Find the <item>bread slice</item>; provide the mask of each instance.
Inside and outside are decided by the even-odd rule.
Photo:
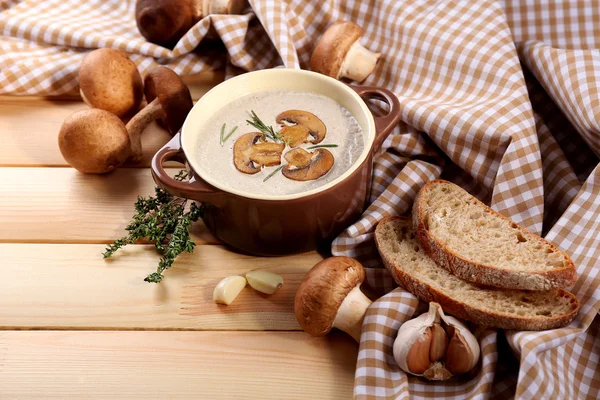
[[[510,289],[545,290],[570,286],[576,282],[576,270],[570,257],[551,243],[519,226],[512,221],[496,212],[455,184],[441,180],[436,180],[426,184],[418,194],[413,207],[413,223],[417,236],[417,240],[429,256],[437,263],[462,279],[481,284]]]
[[[375,237],[377,247],[385,265],[398,284],[421,299],[428,302],[434,301],[440,303],[444,311],[459,318],[483,325],[512,330],[542,330],[560,327],[569,324],[579,312],[579,301],[574,295],[562,289],[555,289],[544,291],[509,290],[485,287],[462,280],[436,264],[432,259],[427,256],[417,242],[410,219],[402,217],[389,217],[382,220],[376,228]]]

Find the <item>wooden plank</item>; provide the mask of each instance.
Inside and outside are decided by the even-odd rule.
[[[155,186],[149,169],[120,169],[106,175],[88,175],[82,174],[71,168],[0,168],[0,242],[108,243],[126,234],[124,230],[134,212],[133,205],[139,195],[145,196],[153,194]],[[193,228],[193,236],[197,243],[220,243],[200,221]]]
[[[244,332],[33,332],[0,332],[0,398],[7,399],[198,399],[348,399],[352,397],[354,372],[358,347],[346,336],[338,334],[325,338],[311,338],[304,333]]]
[[[165,275],[165,279],[159,284],[150,284],[143,281],[144,276],[156,269],[160,257],[151,245],[128,246],[108,261],[102,260],[103,245],[0,244],[0,253],[3,257],[0,285],[0,329],[135,329],[244,330],[300,330],[293,312],[293,301],[297,288],[307,271],[322,258],[317,252],[285,257],[260,258],[235,253],[220,246],[197,246],[193,254],[182,255]],[[272,296],[263,295],[247,286],[231,306],[217,305],[212,300],[213,289],[224,276],[243,275],[251,269],[268,270],[284,276],[284,286]]]
[[[75,111],[87,108],[85,104],[78,99],[63,99],[35,97],[0,96],[0,129],[2,140],[2,152],[0,152],[0,166],[67,166],[58,148],[57,136],[64,119]],[[171,135],[154,123],[145,130],[142,136],[142,144],[144,152],[144,158],[138,166],[149,166],[152,157],[158,149],[167,142]],[[199,98],[207,91],[223,79],[223,74],[210,72],[187,78],[190,82],[190,87],[195,99]]]

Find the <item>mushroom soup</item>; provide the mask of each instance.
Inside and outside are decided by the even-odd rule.
[[[269,195],[284,195],[309,191],[331,182],[346,172],[360,156],[364,148],[363,132],[356,119],[343,107],[329,97],[310,92],[290,90],[265,90],[241,97],[226,105],[209,118],[205,126],[205,130],[199,137],[196,151],[202,175],[224,186],[251,193]]]

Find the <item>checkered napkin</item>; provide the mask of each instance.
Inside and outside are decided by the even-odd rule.
[[[370,288],[385,293],[368,311],[363,328],[356,372],[354,394],[357,399],[444,398],[596,399],[600,388],[600,260],[600,91],[600,0],[470,0],[456,1],[394,0],[364,1],[306,0],[251,0],[243,16],[212,15],[201,20],[170,50],[146,42],[137,32],[133,14],[135,1],[61,0],[0,0],[0,93],[57,95],[77,93],[77,65],[91,48],[114,47],[128,52],[143,74],[157,64],[167,65],[183,75],[224,67],[228,75],[281,65],[291,68],[306,68],[316,40],[334,20],[352,20],[366,29],[362,44],[383,55],[374,73],[363,83],[394,89],[401,103],[402,120],[376,157],[370,205],[360,219],[333,242],[332,253],[355,257],[365,264]],[[373,229],[384,216],[407,214],[420,187],[439,176],[457,183],[497,210],[534,232],[540,233],[572,256],[580,278],[572,290],[583,304],[579,316],[566,328],[541,332],[505,332],[473,326],[482,348],[482,361],[469,377],[450,382],[429,382],[404,374],[394,363],[390,350],[400,323],[419,313],[424,304],[395,284],[383,268],[373,243]],[[221,40],[203,40],[212,28]]]

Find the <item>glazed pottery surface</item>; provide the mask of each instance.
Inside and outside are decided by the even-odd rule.
[[[398,100],[392,92],[383,88],[348,85],[323,75],[307,71],[278,68],[247,73],[217,85],[199,100],[189,114],[181,131],[154,156],[152,163],[152,173],[157,184],[174,195],[202,202],[205,206],[204,221],[207,226],[220,240],[244,252],[257,255],[279,255],[310,251],[327,244],[345,228],[357,219],[366,207],[371,185],[372,159],[374,154],[399,120],[400,112]],[[211,165],[202,165],[194,153],[200,135],[215,134],[202,129],[203,125],[214,112],[236,98],[267,89],[289,89],[315,92],[332,98],[352,113],[362,128],[365,141],[364,150],[350,169],[333,181],[307,192],[275,196],[263,195],[259,192],[244,192],[224,186],[213,180],[205,170]],[[186,182],[179,182],[171,178],[165,171],[163,165],[168,159],[188,164],[192,171],[192,178]],[[377,98],[389,104],[389,113],[383,117],[373,117],[362,98]]]

